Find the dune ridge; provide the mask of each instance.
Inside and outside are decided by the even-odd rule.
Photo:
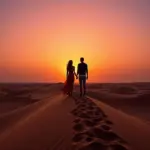
[[[54,99],[54,96],[52,95],[48,95],[50,96],[45,98],[41,101],[39,101],[35,103],[33,103],[29,105],[13,110],[10,112],[0,115],[0,122],[1,120],[0,127],[0,133],[5,131],[6,129],[7,131],[7,128],[11,127],[16,124],[20,121],[20,122],[26,118],[28,117],[35,112],[37,112],[37,111],[42,109],[49,101],[49,100]]]
[[[62,95],[56,95],[56,96],[44,105],[39,109],[30,115],[26,118],[22,119],[22,121],[18,123],[12,128],[7,128],[7,131],[1,133],[0,136],[0,149],[5,150],[27,150],[25,149],[31,150],[35,149],[39,150],[44,148],[45,149],[51,149],[51,147],[58,147],[59,150],[61,146],[68,148],[70,144],[72,142],[68,142],[71,138],[72,137],[68,138],[71,134],[71,128],[70,130],[68,129],[72,126],[67,124],[71,124],[73,118],[69,116],[68,113],[71,109],[71,101],[68,100],[67,104],[63,101],[66,100],[67,102],[66,96]],[[57,144],[60,139],[63,139],[64,142],[59,146]],[[60,126],[63,119],[65,120],[65,121],[64,125]],[[66,142],[69,143],[69,144],[65,144]],[[63,138],[64,134],[66,136]],[[56,145],[58,146],[53,146]]]

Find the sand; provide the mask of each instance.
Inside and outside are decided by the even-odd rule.
[[[132,148],[132,149],[137,150],[149,150],[150,148],[149,140],[150,138],[150,126],[144,122],[140,119],[136,117],[126,114],[123,112],[101,102],[96,100],[96,99],[91,98],[97,105],[97,106],[101,107],[108,117],[109,118],[110,118],[113,123],[113,128],[118,134],[122,136],[123,139],[127,139],[126,140]]]
[[[143,120],[143,115],[137,115],[134,111],[130,111],[134,104],[138,109],[141,105],[142,110],[148,102],[149,85],[144,86],[140,84],[136,85],[130,84],[130,88],[125,87],[121,87],[125,85],[117,84],[117,89],[115,84],[93,85],[88,85],[88,95],[85,97],[79,98],[78,87],[76,87],[72,97],[68,97],[61,93],[62,84],[33,84],[31,85],[0,85],[1,92],[0,107],[4,109],[0,113],[0,150],[150,150],[150,126],[147,121],[149,120],[146,116]],[[142,98],[143,100],[143,106],[138,102]],[[121,89],[117,90],[120,85]],[[126,104],[126,108],[122,106]],[[147,110],[146,114],[150,114]],[[120,110],[119,108],[125,108]],[[138,114],[140,114],[139,110]]]
[[[90,94],[88,95],[115,108],[118,110],[119,108],[119,110],[129,114],[130,115],[137,117],[148,123],[150,123],[150,84],[146,83],[139,83],[135,84],[131,83],[133,84],[127,84],[123,85],[119,84],[104,84],[102,88],[96,88],[99,86],[97,85],[96,84],[94,89],[94,85],[91,89],[90,87],[88,94]],[[127,91],[122,91],[119,89],[127,89]],[[125,88],[121,88],[124,87],[125,85]]]

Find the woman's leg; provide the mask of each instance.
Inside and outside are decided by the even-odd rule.
[[[72,96],[73,90],[73,84],[75,83],[72,83],[70,87],[70,96]]]

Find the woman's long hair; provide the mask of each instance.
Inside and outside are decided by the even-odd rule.
[[[71,69],[73,65],[73,61],[71,60],[70,59],[67,65],[67,70]]]

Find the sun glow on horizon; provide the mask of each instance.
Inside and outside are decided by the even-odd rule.
[[[105,82],[134,81],[146,81],[150,80],[150,62],[148,57],[150,54],[150,47],[149,43],[150,39],[150,32],[149,28],[150,24],[150,19],[148,19],[149,10],[150,3],[143,3],[144,0],[139,3],[136,3],[130,0],[125,0],[120,3],[110,1],[106,2],[91,0],[93,1],[83,1],[79,2],[71,1],[58,2],[54,1],[37,1],[31,0],[27,2],[26,0],[21,0],[15,3],[11,3],[15,0],[2,1],[4,2],[0,6],[1,11],[0,18],[1,23],[0,30],[2,34],[0,36],[0,81],[26,81],[42,81],[46,82],[53,81],[64,81],[66,76],[66,66],[69,60],[73,60],[76,69],[81,57],[84,57],[89,69],[89,82]]]

